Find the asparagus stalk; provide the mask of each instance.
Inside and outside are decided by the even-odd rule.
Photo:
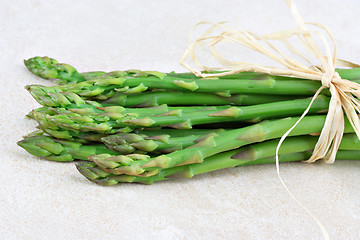
[[[168,127],[180,129],[191,129],[193,125],[207,124],[212,123],[242,121],[248,121],[257,122],[263,119],[277,118],[300,115],[309,105],[311,99],[296,99],[298,100],[285,101],[248,106],[240,107],[231,107],[223,106],[195,109],[195,111],[186,111],[187,107],[178,108],[170,107],[167,108],[169,111],[154,115],[137,114],[135,109],[131,109],[132,112],[128,114],[124,113],[124,108],[118,107],[106,107],[98,109],[104,111],[99,114],[98,113],[83,115],[76,113],[76,109],[71,109],[72,113],[64,113],[52,116],[48,116],[47,119],[58,126],[65,129],[80,131],[89,131],[112,134],[118,130],[127,127],[135,128],[150,127]],[[324,96],[320,96],[314,102],[309,113],[316,113],[327,110],[329,102],[329,98]]]
[[[220,96],[216,94],[210,93],[171,91],[154,91],[152,92],[146,92],[138,94],[131,94],[129,95],[118,93],[106,100],[99,102],[104,106],[120,105],[126,107],[149,107],[158,106],[164,104],[171,106],[180,105],[184,106],[185,105],[233,105],[240,106],[253,105],[278,101],[292,100],[295,96],[281,95],[271,95],[249,94],[235,94],[228,96]],[[296,96],[300,98],[303,96]]]
[[[163,104],[172,105],[198,105],[252,105],[272,102],[277,101],[282,101],[294,99],[296,97],[289,95],[271,95],[249,94],[237,94],[222,96],[213,93],[209,93],[169,91],[156,91],[152,92],[145,92],[138,94],[131,94],[117,93],[113,96],[99,103],[104,106],[112,106],[114,105],[128,107],[149,107],[158,106]],[[96,102],[84,100],[77,94],[69,92],[54,92],[45,94],[42,92],[37,92],[38,89],[34,88],[29,91],[35,99],[43,106],[56,107],[67,107],[74,104],[80,106],[86,104],[96,104]],[[297,96],[297,98],[303,98],[307,96]]]
[[[167,180],[175,178],[184,177],[191,178],[200,173],[195,173],[192,167],[196,164],[175,167],[160,171],[158,174],[151,176],[142,176],[120,175],[112,174],[98,167],[95,163],[91,162],[80,162],[76,164],[77,170],[85,177],[89,180],[97,184],[105,186],[110,186],[115,185],[121,183],[140,183],[149,185],[159,181]],[[291,154],[279,155],[279,161],[282,162],[298,161],[305,160],[307,155],[303,153],[293,153]],[[208,172],[212,171],[207,171],[205,166],[206,162],[205,160],[203,163],[196,165],[202,167],[201,172],[202,173]],[[224,161],[222,154],[218,154],[215,158],[219,161]],[[259,160],[260,161],[269,162],[274,158],[267,158]],[[228,166],[223,168],[229,168]]]
[[[57,161],[72,161],[78,159],[87,161],[89,156],[99,154],[111,154],[116,155],[120,153],[124,154],[137,153],[156,155],[160,153],[167,153],[182,149],[192,145],[206,137],[225,130],[219,129],[199,129],[201,130],[181,131],[153,131],[149,130],[145,131],[140,131],[136,133],[123,133],[112,135],[92,137],[92,140],[96,140],[100,142],[89,142],[83,140],[89,140],[89,136],[85,136],[81,139],[63,140],[43,135],[43,132],[34,132],[28,135],[22,140],[16,143],[34,156],[44,157],[48,160]]]
[[[122,183],[132,183],[153,184],[154,182],[166,180],[183,177],[190,178],[202,174],[213,171],[212,166],[208,166],[206,162],[199,164],[180,166],[164,170],[157,175],[145,177],[126,175],[118,175],[110,174],[100,168],[92,162],[77,162],[76,166],[79,172],[89,180],[95,183],[106,186],[110,186]],[[307,160],[313,152],[309,151],[304,152],[292,153],[279,155],[279,162],[297,162]],[[360,160],[360,151],[339,150],[337,156],[336,160]],[[251,165],[275,163],[275,157],[268,157],[266,158],[258,159],[255,161],[251,161],[235,166],[236,167]],[[220,162],[228,158],[219,154],[208,160],[213,160],[217,163],[210,162],[219,166],[217,170],[233,167],[233,166],[226,167],[226,165]]]
[[[84,143],[88,142],[97,141],[102,141],[100,139],[110,134],[90,131],[84,132],[78,131],[74,128],[65,129],[60,127],[49,120],[49,116],[54,115],[66,110],[55,109],[51,108],[43,107],[34,110],[28,114],[28,117],[32,118],[37,121],[41,130],[51,136],[61,139],[65,139],[75,141],[80,141]],[[118,130],[114,132],[123,132],[121,133],[134,132],[142,135],[146,135],[150,137],[158,135],[164,135],[164,133],[173,137],[182,137],[190,135],[203,135],[208,134],[211,132],[223,131],[216,125],[217,129],[212,128],[212,129],[203,128],[201,129],[166,129],[166,131],[160,128],[147,128],[144,130],[141,128],[134,129],[125,127]],[[83,124],[83,128],[91,127],[87,124]],[[237,124],[237,127],[244,125],[245,124]]]
[[[65,83],[69,82],[73,83],[80,82],[87,80],[95,79],[101,77],[105,75],[111,75],[111,73],[107,73],[102,71],[80,73],[73,67],[68,64],[64,63],[58,63],[58,61],[52,58],[46,57],[40,57],[38,56],[24,61],[25,64],[29,71],[36,75],[45,79],[58,79],[60,83]],[[360,71],[357,69],[335,69],[340,75],[343,78],[350,80],[360,79]],[[259,77],[265,75],[260,73],[243,72],[221,77],[219,78],[224,79],[238,79]],[[200,79],[192,73],[178,73],[172,72],[167,74],[168,76],[173,77],[185,78]],[[141,71],[137,70],[128,70],[126,71],[114,71],[117,72],[123,72],[124,75],[130,75],[132,74],[138,76],[146,76],[146,71],[145,73]]]
[[[140,176],[143,174],[147,175],[157,170],[170,168],[176,166],[203,162],[204,158],[226,151],[256,142],[260,142],[281,137],[289,128],[293,126],[298,119],[297,117],[284,118],[286,119],[266,121],[248,127],[221,132],[216,134],[218,136],[211,136],[188,148],[164,155],[153,158],[144,159],[129,161],[125,163],[119,162],[115,159],[112,161],[106,161],[108,165],[102,167],[106,167],[112,172],[117,172],[120,174],[126,173],[124,174]],[[308,116],[303,118],[301,122],[293,129],[289,136],[294,136],[311,134],[320,132],[325,121],[325,116]],[[346,122],[344,132],[347,133],[353,131],[349,122]]]
[[[107,158],[103,156],[93,156],[94,163],[79,162],[76,167],[85,177],[94,182],[104,185],[112,185],[123,182],[136,182],[150,184],[154,182],[176,177],[186,177],[190,178],[196,175],[205,173],[221,169],[235,167],[258,164],[275,163],[275,150],[279,140],[277,139],[254,144],[237,149],[217,154],[206,158],[202,163],[185,165],[162,170],[155,175],[146,177],[142,176],[134,176],[123,174],[114,174],[107,172],[107,168],[100,168],[107,164],[106,162],[113,157]],[[279,152],[279,162],[297,161],[301,161],[309,158],[312,153],[308,151],[313,149],[318,137],[310,136],[300,136],[296,137],[290,137],[285,140]],[[360,145],[355,134],[345,134],[336,158],[341,159],[358,160],[360,156]],[[356,144],[353,143],[355,139]]]
[[[189,107],[185,109],[180,109],[177,107],[173,107],[170,109],[165,105],[154,107],[155,108],[142,108],[136,109],[128,108],[126,109],[119,106],[107,107],[99,109],[92,106],[86,106],[86,108],[79,108],[77,107],[69,110],[61,108],[50,108],[44,107],[36,109],[29,113],[28,117],[32,118],[39,123],[39,128],[48,134],[57,138],[68,139],[78,138],[85,139],[92,141],[97,141],[106,134],[112,134],[120,132],[127,132],[134,131],[134,128],[129,126],[125,126],[121,128],[112,129],[112,131],[105,131],[111,123],[110,118],[116,118],[123,117],[123,119],[131,119],[136,117],[141,118],[148,115],[151,116],[154,114],[174,114],[180,111],[182,112],[193,111],[202,112],[209,109],[216,109],[221,110],[226,108],[221,106],[208,108],[200,107]],[[59,126],[50,120],[52,117],[56,117],[56,113],[61,118]],[[73,121],[82,122],[82,124],[74,124],[70,126],[67,126],[66,122]],[[90,119],[96,120],[99,124],[95,123],[91,123]],[[144,127],[139,127],[137,129],[141,129]],[[62,123],[65,126],[61,126]],[[82,132],[88,132],[85,134]]]
[[[138,76],[147,76],[149,72],[137,70],[115,71],[107,73],[102,71],[86,72],[80,73],[72,66],[68,64],[64,63],[58,63],[58,61],[52,58],[46,56],[42,57],[37,56],[24,61],[25,64],[29,71],[38,76],[45,79],[58,79],[57,83],[61,84],[83,82],[81,81],[96,79],[100,77],[106,76],[110,76],[116,72],[117,74],[121,73],[125,76],[129,75]],[[263,74],[253,73],[238,73],[230,76],[219,77],[221,78],[230,79],[237,79],[241,78],[256,77]],[[179,73],[171,72],[166,74],[171,77],[198,79],[193,73]],[[82,74],[82,77],[77,76]]]
[[[118,92],[125,94],[131,94],[143,92],[149,89],[163,89],[180,91],[216,93],[226,96],[231,96],[231,94],[253,94],[286,95],[299,95],[312,96],[320,86],[319,82],[307,80],[277,80],[272,76],[264,76],[262,80],[257,79],[251,80],[243,79],[238,81],[225,79],[217,80],[192,80],[184,79],[180,80],[176,78],[168,77],[159,78],[159,77],[150,76],[148,77],[139,77],[133,78],[127,77],[119,77],[103,78],[95,80],[90,80],[74,84],[69,84],[58,86],[54,86],[50,87],[38,85],[30,85],[25,87],[39,103],[45,106],[51,106],[55,107],[63,105],[58,103],[59,99],[64,104],[68,102],[72,103],[74,96],[69,96],[75,94],[85,99],[90,99],[105,100],[111,97]],[[325,94],[329,92],[324,91]]]

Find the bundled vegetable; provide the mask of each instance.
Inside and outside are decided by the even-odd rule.
[[[26,67],[33,73],[45,79],[55,79],[59,85],[50,86],[30,85],[25,87],[35,99],[43,106],[30,112],[27,116],[37,121],[39,130],[25,137],[17,144],[32,154],[52,161],[67,162],[77,160],[76,166],[80,173],[93,182],[106,185],[128,182],[151,184],[157,181],[178,177],[192,177],[199,174],[226,168],[257,164],[274,163],[275,151],[280,137],[294,125],[310,103],[312,96],[322,84],[315,81],[255,73],[239,73],[213,78],[200,78],[191,73],[165,73],[134,70],[107,72],[100,71],[81,73],[71,66],[47,57],[36,57],[25,61]],[[317,135],[323,128],[330,100],[330,93],[325,91],[313,103],[308,114],[293,130],[280,148],[279,161],[283,162],[308,160],[318,139]],[[344,135],[336,159],[360,159],[360,143],[350,123],[345,121]],[[339,75],[354,82],[360,82],[360,69],[338,69]]]

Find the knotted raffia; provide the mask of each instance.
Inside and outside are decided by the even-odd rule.
[[[335,66],[352,67],[360,67],[360,65],[355,64],[348,61],[337,59],[336,46],[334,39],[327,27],[317,23],[305,23],[299,13],[292,0],[286,0],[286,1],[297,24],[297,29],[283,31],[261,36],[255,34],[249,31],[243,29],[235,30],[222,23],[211,24],[206,22],[202,22],[197,25],[210,24],[210,27],[201,37],[190,43],[183,56],[180,63],[189,70],[199,77],[209,78],[223,76],[243,72],[254,72],[280,76],[284,76],[307,79],[317,81],[321,81],[322,85],[317,91],[308,107],[297,122],[288,132],[284,134],[279,143],[276,153],[276,157],[281,144],[290,132],[301,120],[308,112],[313,102],[323,89],[329,88],[331,94],[331,98],[325,123],[311,157],[305,162],[313,162],[319,159],[323,159],[328,163],[333,163],[343,135],[344,129],[344,111],[355,132],[360,140],[360,121],[358,116],[360,104],[360,85],[351,81],[341,78],[335,70]],[[284,67],[274,67],[246,62],[235,62],[228,60],[219,53],[215,48],[216,45],[225,41],[239,44],[260,53],[281,64]],[[224,68],[212,68],[201,65],[196,56],[195,50],[207,42],[211,54],[217,62],[221,64]],[[320,61],[320,66],[316,66],[297,48],[290,41],[290,37],[296,37],[304,48],[315,58]],[[288,51],[306,62],[308,66],[287,55],[272,43],[274,40],[280,42]],[[212,74],[204,73],[193,68],[184,62],[190,55],[195,65],[203,71],[228,70],[224,72]],[[320,40],[326,53],[322,53],[313,36],[317,36]],[[220,29],[224,30],[219,34],[214,36],[214,32]],[[306,25],[310,25],[317,29],[310,31]],[[333,48],[332,52],[327,39],[330,39]]]

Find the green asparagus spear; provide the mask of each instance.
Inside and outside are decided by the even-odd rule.
[[[151,107],[165,104],[169,106],[182,105],[231,105],[242,106],[259,104],[279,101],[292,100],[296,96],[280,95],[240,94],[234,94],[228,97],[220,96],[216,94],[210,93],[172,91],[154,91],[152,92],[146,92],[138,94],[131,94],[129,95],[118,93],[106,100],[99,102],[104,106],[120,105],[126,107]],[[302,98],[302,96],[297,96],[297,98]]]
[[[124,165],[120,162],[117,162],[116,159],[109,165],[112,172],[116,171],[120,174],[136,175],[147,174],[157,169],[164,169],[176,166],[203,162],[204,158],[209,157],[215,154],[233,149],[256,142],[260,142],[281,137],[289,128],[293,126],[298,119],[297,117],[293,117],[277,120],[265,121],[248,127],[221,132],[216,134],[218,136],[211,136],[188,148],[164,155],[153,158],[130,161]],[[320,132],[325,121],[325,116],[308,116],[303,118],[299,124],[293,129],[289,136],[305,135]],[[346,121],[344,133],[353,132],[351,126],[348,121]]]
[[[221,129],[198,129],[200,130],[183,131],[185,130],[171,131],[156,131],[148,130],[129,133],[121,133],[113,135],[101,136],[83,135],[82,138],[73,138],[72,141],[59,139],[43,135],[44,132],[37,131],[28,135],[22,140],[17,143],[27,151],[35,156],[44,157],[49,160],[58,161],[72,161],[76,159],[87,160],[89,156],[97,154],[107,153],[115,155],[120,153],[124,154],[137,153],[149,153],[154,156],[163,153],[167,153],[182,149],[192,145],[199,141],[203,138],[225,130]]]
[[[73,113],[64,113],[52,116],[48,116],[47,119],[58,126],[64,129],[82,131],[90,131],[102,133],[113,134],[120,128],[129,127],[133,128],[152,127],[170,127],[180,129],[191,129],[193,125],[207,124],[212,123],[241,121],[250,120],[253,122],[257,122],[263,119],[277,118],[300,115],[309,105],[311,99],[296,99],[298,100],[285,101],[248,106],[240,107],[231,107],[221,106],[196,109],[195,111],[187,111],[188,107],[177,108],[171,107],[166,108],[170,111],[161,113],[157,115],[152,115],[136,114],[137,109],[126,108],[125,112],[132,110],[129,114],[124,113],[125,108],[119,107],[106,107],[98,109],[104,112],[84,115],[76,113],[76,110],[70,109]],[[309,113],[316,113],[327,110],[329,102],[329,98],[324,96],[320,96],[314,102]]]
[[[73,137],[90,140],[91,141],[97,141],[106,134],[113,134],[119,132],[129,132],[135,129],[129,125],[122,128],[113,129],[113,131],[106,131],[106,128],[110,122],[108,120],[111,118],[116,118],[123,117],[127,119],[138,117],[138,118],[142,118],[147,115],[151,116],[154,114],[175,114],[180,111],[188,112],[187,110],[194,112],[194,111],[201,112],[211,109],[217,110],[222,110],[226,108],[222,106],[207,108],[195,106],[184,109],[177,107],[173,107],[170,109],[165,105],[149,108],[124,108],[119,106],[115,106],[102,108],[97,108],[87,104],[86,108],[79,108],[78,106],[74,106],[75,108],[69,110],[62,108],[52,108],[44,107],[36,109],[29,113],[27,116],[36,120],[39,124],[39,128],[48,134],[55,137],[65,139],[73,139]],[[74,124],[71,126],[63,127],[57,125],[51,121],[50,122],[52,116],[56,116],[57,113],[60,117],[66,115],[69,119],[62,117],[62,123],[65,126],[67,121],[75,121],[82,122],[82,125]],[[90,122],[90,119],[94,119],[99,122],[99,124]],[[84,131],[89,133],[84,135]],[[105,120],[106,124],[102,124]],[[99,134],[97,135],[95,129]]]
[[[84,132],[78,131],[74,128],[65,129],[60,127],[47,119],[52,115],[57,114],[67,110],[61,109],[56,109],[43,107],[34,110],[27,116],[37,121],[41,130],[49,135],[57,138],[70,140],[75,141],[80,141],[84,143],[94,141],[101,141],[101,139],[109,134],[94,132],[90,131]],[[126,128],[118,129],[118,132],[126,133],[129,132],[134,132],[141,135],[146,135],[150,137],[167,134],[173,137],[182,137],[190,135],[203,135],[208,134],[211,132],[223,131],[217,127],[217,129],[209,129],[205,128],[199,129],[166,129],[166,131],[160,128],[147,128],[147,130],[144,130],[141,128],[134,129],[130,128]],[[83,128],[87,128],[92,127],[87,124],[83,124]],[[244,124],[237,124],[237,127],[243,127]]]
[[[103,166],[108,164],[106,158],[99,156],[101,160],[97,161],[96,156],[91,157],[95,160],[95,163],[89,163],[79,162],[77,165],[78,170],[86,177],[90,180],[103,185],[112,185],[123,182],[136,182],[150,184],[156,181],[165,180],[176,177],[186,177],[190,178],[196,175],[205,173],[221,169],[250,165],[270,163],[275,163],[275,152],[279,139],[267,141],[261,143],[257,143],[237,149],[217,154],[206,158],[202,163],[185,165],[162,170],[155,175],[151,176],[134,176],[123,174],[119,175],[108,173],[106,168],[99,168],[99,166]],[[312,153],[308,151],[313,149],[318,137],[310,136],[300,136],[296,137],[290,137],[285,140],[279,151],[279,162],[300,161],[308,159]],[[345,134],[337,155],[337,159],[348,159],[356,160],[360,159],[360,144],[355,134]]]
[[[101,77],[105,75],[111,75],[111,73],[107,73],[102,71],[88,72],[83,73],[79,74],[76,69],[68,64],[63,63],[59,63],[55,59],[47,57],[38,57],[40,56],[24,60],[25,64],[29,71],[45,79],[56,79],[60,80],[59,84],[60,83],[72,82],[73,83],[89,80]],[[340,75],[343,78],[350,80],[360,79],[360,71],[357,69],[335,69]],[[233,79],[256,78],[265,75],[261,73],[245,72],[240,73],[232,74],[231,75],[219,77],[221,79]],[[167,74],[168,76],[173,77],[183,78],[200,79],[192,73],[178,73],[172,72]],[[117,72],[121,72],[125,75],[146,76],[146,72],[144,72],[137,70],[128,70],[126,71],[114,71]],[[217,71],[212,73],[218,73]],[[78,76],[82,74],[82,77]]]
[[[81,81],[97,79],[101,77],[106,77],[115,75],[119,76],[119,74],[123,76],[136,76],[145,77],[154,73],[162,75],[163,73],[152,71],[142,71],[134,69],[122,71],[113,71],[108,73],[101,71],[79,73],[74,67],[68,64],[64,63],[58,63],[58,61],[52,58],[46,57],[48,56],[42,57],[37,56],[24,61],[25,64],[29,71],[38,76],[45,79],[57,79],[59,84],[72,83],[83,82]],[[252,78],[264,75],[263,74],[255,73],[249,72],[251,73],[241,73],[233,74],[229,76],[219,77],[222,79],[235,79]],[[166,74],[167,76],[180,78],[191,79],[200,79],[192,73],[178,73],[172,72]],[[82,77],[78,76],[82,74]]]
[[[319,82],[307,80],[277,80],[272,76],[267,76],[267,79],[261,80],[229,80],[225,79],[217,80],[196,80],[190,81],[186,79],[180,80],[176,78],[167,77],[161,78],[151,76],[147,77],[125,78],[126,77],[113,78],[103,78],[96,80],[90,80],[74,84],[69,84],[58,86],[52,86],[50,87],[38,85],[30,85],[25,87],[39,103],[45,106],[50,106],[55,107],[62,106],[68,102],[74,102],[73,97],[67,97],[70,93],[79,95],[84,99],[90,99],[105,100],[113,96],[118,92],[125,94],[131,94],[143,92],[149,89],[163,89],[192,92],[199,92],[216,93],[225,96],[231,96],[231,94],[253,94],[286,95],[299,95],[312,96],[321,85]],[[328,93],[324,89],[324,94]],[[58,99],[62,102],[59,104]]]
[[[196,165],[195,164],[175,167],[163,170],[158,173],[158,174],[150,176],[134,176],[125,174],[121,175],[112,174],[100,168],[93,162],[84,162],[86,161],[76,163],[76,167],[79,172],[85,177],[89,180],[97,184],[105,186],[110,186],[115,185],[121,183],[132,183],[153,184],[154,182],[166,180],[183,177],[191,178],[200,173],[196,173],[193,170],[193,166],[203,167],[202,169],[198,169],[202,173],[211,172],[206,170],[206,161],[200,164]],[[307,154],[303,153],[293,153],[291,154],[285,154],[279,156],[279,161],[282,162],[299,161],[307,159]],[[228,158],[222,156],[220,153],[214,156],[217,161],[221,162]],[[270,157],[259,160],[260,161],[269,162],[274,159]],[[226,167],[226,164],[220,164],[227,168],[231,167],[233,166]]]
[[[110,76],[116,72],[117,74],[121,73],[125,76],[133,75],[131,76],[140,76],[142,77],[147,76],[151,73],[156,73],[153,71],[142,71],[133,69],[124,71],[115,71],[107,73],[102,71],[88,72],[84,72],[80,74],[84,77],[77,77],[78,73],[76,69],[68,64],[64,63],[58,63],[58,61],[52,58],[46,56],[42,57],[37,56],[24,61],[25,64],[29,71],[36,75],[45,79],[58,79],[58,83],[62,84],[70,82],[72,83],[81,82],[86,80],[90,80],[105,76]],[[251,78],[263,75],[258,73],[237,73],[230,76],[219,77],[221,78],[228,79]],[[197,79],[200,79],[192,73],[178,73],[172,72],[167,74],[168,76],[173,77]],[[64,72],[64,67],[70,69],[65,71]],[[76,76],[73,76],[73,72],[76,72]]]

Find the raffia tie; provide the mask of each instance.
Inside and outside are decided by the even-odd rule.
[[[206,22],[202,22],[197,25],[207,24],[211,26],[198,38],[194,41],[190,42],[180,62],[185,67],[199,77],[209,78],[223,76],[243,72],[254,72],[280,76],[285,76],[297,78],[303,78],[316,81],[321,81],[322,85],[316,92],[307,108],[294,126],[286,133],[282,137],[277,148],[276,155],[278,158],[278,151],[281,144],[290,132],[302,119],[308,112],[313,102],[324,88],[329,88],[331,95],[330,103],[324,125],[312,155],[306,162],[313,162],[320,159],[324,159],[328,163],[333,163],[344,132],[344,112],[360,140],[360,121],[358,115],[360,112],[360,85],[346,79],[342,79],[335,70],[335,66],[352,67],[360,67],[360,65],[344,60],[337,59],[336,45],[333,37],[327,27],[317,23],[305,23],[299,13],[292,0],[286,0],[286,1],[297,24],[297,29],[283,31],[261,36],[243,29],[235,30],[226,25],[223,22],[214,24]],[[237,62],[231,61],[222,56],[215,48],[216,45],[224,41],[236,43],[260,53],[281,64],[284,67],[274,67],[246,62]],[[204,46],[207,42],[211,54],[215,60],[223,66],[222,68],[207,67],[201,64],[195,54],[195,50]],[[295,36],[308,53],[321,62],[319,66],[315,66],[300,50],[293,45],[289,39]],[[297,60],[287,55],[279,48],[274,45],[271,41],[277,41],[291,53],[298,57],[309,64],[309,67]],[[194,64],[203,71],[228,70],[224,72],[212,74],[204,73],[192,67],[185,62],[190,55]],[[317,36],[326,52],[324,54],[317,44],[313,36]],[[220,29],[223,31],[219,34],[214,36],[214,32]],[[308,30],[308,25],[313,26],[316,30]],[[333,46],[332,52],[330,48],[328,38]]]

